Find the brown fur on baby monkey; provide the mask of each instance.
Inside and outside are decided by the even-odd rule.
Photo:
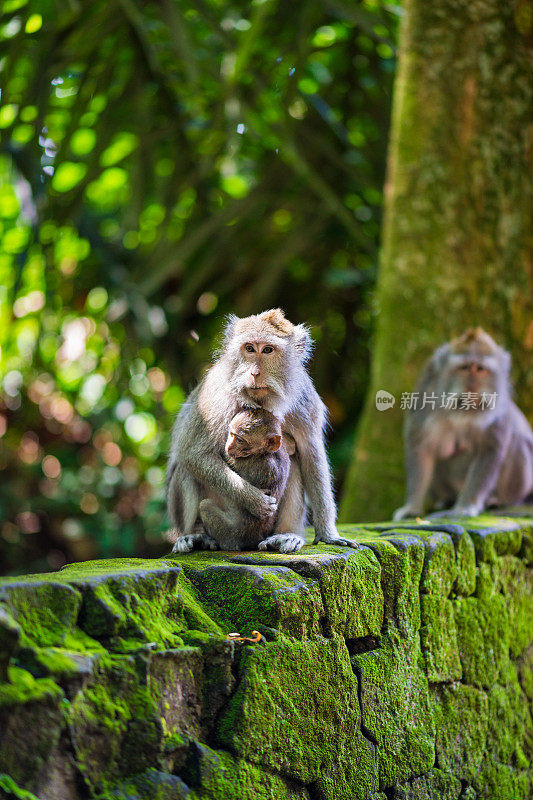
[[[290,468],[290,454],[295,453],[291,442],[283,443],[281,423],[274,415],[263,409],[247,409],[236,414],[230,422],[224,458],[230,468],[248,482],[279,502],[285,490]],[[266,549],[262,544],[274,531],[275,515],[259,518],[251,514],[243,508],[220,499],[208,498],[200,502],[199,512],[206,531],[217,543],[222,550]]]
[[[419,394],[434,397],[437,404],[413,409],[406,416],[405,433],[407,480],[406,504],[395,512],[394,519],[417,516],[423,513],[424,500],[428,493],[437,508],[450,509],[438,513],[444,516],[475,516],[490,504],[503,506],[522,502],[533,490],[533,432],[525,417],[512,400],[510,376],[511,356],[480,328],[475,328],[437,349],[422,372],[417,389]],[[442,398],[459,398],[457,405],[442,405]]]

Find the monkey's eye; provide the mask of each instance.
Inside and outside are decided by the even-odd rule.
[[[483,373],[487,372],[486,368],[483,366],[478,364],[475,368],[477,373]]]
[[[255,348],[250,344],[246,344],[245,347],[246,352],[251,353],[255,352]]]
[[[274,347],[272,346],[265,346],[262,351],[264,355],[265,354],[270,354],[274,352]]]
[[[462,364],[459,368],[460,371],[469,371],[470,368],[468,364]]]

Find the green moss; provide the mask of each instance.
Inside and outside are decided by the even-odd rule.
[[[105,652],[105,649],[101,643],[89,636],[78,627],[70,631],[68,631],[65,636],[64,643],[64,648],[79,653],[101,653]]]
[[[465,524],[474,544],[477,561],[495,561],[498,556],[516,554],[520,551],[522,543],[522,529],[518,522],[500,517],[494,517],[487,515],[483,515]]]
[[[3,800],[10,800],[11,797],[14,800],[40,800],[34,794],[18,787],[12,779],[8,775],[0,774],[0,791],[2,791],[2,796]]]
[[[30,582],[23,579],[0,584],[0,599],[5,605],[22,630],[21,644],[36,644],[42,646],[59,646],[63,644],[66,635],[75,625],[81,603],[81,595],[73,588],[56,581]]]
[[[322,552],[321,547],[305,548],[296,554],[284,556],[269,554],[268,563],[287,567],[305,578],[318,581],[320,587],[326,619],[326,626],[329,634],[340,634],[349,640],[370,635],[379,636],[383,622],[383,595],[381,587],[381,568],[375,555],[367,548],[355,551]],[[234,562],[258,565],[265,562],[261,554],[250,554],[233,558]]]
[[[320,635],[320,620],[324,615],[322,596],[317,581],[299,577],[290,568],[274,566],[262,567],[240,564],[211,565],[203,569],[185,567],[191,580],[216,617],[225,621],[227,629],[231,628],[242,633],[249,633],[260,625],[274,628],[289,636],[300,639]]]
[[[192,747],[186,767],[183,773],[186,781],[193,790],[189,796],[190,800],[222,800],[294,800],[308,800],[310,794],[302,787],[297,787],[272,774],[253,765],[241,758],[236,758],[228,753],[211,749],[204,745],[196,744]]]
[[[8,667],[9,662],[12,655],[18,647],[18,643],[22,632],[20,627],[4,605],[0,604],[0,683],[7,681]]]
[[[442,597],[448,596],[457,577],[458,573],[456,561],[455,548],[451,536],[445,533],[437,532],[427,532],[421,531],[416,535],[424,541],[426,550],[424,567],[422,573],[420,587],[422,592],[430,594],[436,594]]]
[[[27,671],[11,664],[8,670],[8,682],[0,684],[0,709],[7,709],[27,703],[51,699],[58,699],[64,697],[61,690],[51,679],[43,679],[37,680]]]
[[[421,595],[421,614],[422,626],[420,632],[421,643],[426,665],[426,673],[429,682],[453,681],[462,677],[462,668],[459,653],[452,602],[445,597],[441,597],[437,595]]]
[[[160,574],[174,570],[179,571],[179,565],[171,558],[152,559],[134,558],[118,558],[114,559],[104,559],[80,562],[66,565],[60,572],[62,579],[71,582],[75,580],[81,581],[113,575],[117,576],[135,574],[141,576],[147,576],[153,574]]]
[[[138,773],[155,764],[163,742],[163,729],[156,705],[150,694],[143,678],[143,669],[139,670],[140,665],[133,656],[107,656],[102,658],[83,691],[78,694],[71,705],[69,721],[77,764],[86,782],[93,792],[105,791],[122,776]]]
[[[203,657],[200,648],[184,647],[182,648],[150,654],[148,669],[148,689],[151,697],[155,700],[160,718],[164,721],[163,728],[166,737],[178,735],[190,738],[200,738],[202,707]],[[179,685],[179,693],[175,690]]]
[[[271,553],[198,553],[154,562],[138,559],[74,565],[55,576],[20,578],[0,583],[0,662],[9,681],[0,681],[0,766],[22,790],[39,791],[43,775],[52,773],[65,758],[66,729],[71,737],[75,767],[86,781],[88,794],[103,800],[171,800],[187,796],[194,800],[259,799],[383,800],[377,786],[405,800],[488,798],[502,800],[504,791],[528,791],[526,771],[533,741],[531,717],[525,697],[533,697],[533,669],[531,571],[514,552],[519,544],[515,530],[477,532],[479,563],[475,567],[473,539],[465,532],[453,537],[348,528],[365,546],[357,552],[316,545],[290,555]],[[249,633],[258,626],[270,640],[251,647],[226,641],[227,630]],[[491,518],[479,518],[472,529],[489,525]],[[458,780],[476,785],[461,792]],[[198,741],[226,748],[215,752]],[[528,526],[520,519],[520,537]]]
[[[457,778],[450,774],[438,769],[432,769],[425,775],[414,778],[410,783],[398,785],[395,789],[394,797],[398,800],[458,800],[461,793],[462,783]]]
[[[372,745],[360,734],[357,680],[351,668],[347,650],[341,638],[327,641],[278,642],[247,649],[243,657],[237,689],[220,718],[218,726],[218,739],[221,745],[256,764],[307,784],[314,782],[326,798],[366,798],[375,787],[375,765]]]
[[[514,556],[502,556],[491,562],[479,565],[476,594],[488,602],[501,591],[504,598],[510,624],[509,641],[511,655],[515,658],[525,650],[533,639],[533,569],[529,568],[518,558]]]
[[[179,800],[192,799],[188,788],[179,777],[153,769],[149,769],[144,773],[133,777],[127,781],[98,797],[98,800]]]
[[[65,721],[66,703],[62,690],[49,679],[36,680],[30,673],[11,665],[9,669],[9,683],[0,684],[0,769],[22,787],[32,790],[35,780],[56,746]]]
[[[492,687],[488,693],[489,708],[488,725],[488,740],[490,744],[488,750],[491,760],[523,769],[529,766],[528,759],[525,753],[533,742],[533,727],[531,714],[528,702],[519,684],[516,668],[511,662],[502,678],[502,685],[497,684]]]
[[[377,746],[380,788],[394,786],[397,782],[407,780],[414,775],[424,773],[433,766],[435,754],[434,748],[435,730],[423,660],[417,636],[407,640],[392,628],[377,650],[352,656],[352,663],[360,681],[363,731],[368,731]]]
[[[508,611],[503,596],[495,593],[492,597],[476,597],[460,598],[453,601],[459,651],[465,682],[479,686],[489,686],[495,683],[502,668],[506,665],[509,655],[510,632]]]
[[[51,647],[52,648],[26,649],[22,650],[17,656],[17,663],[36,677],[41,678],[52,676],[58,682],[71,679],[80,672],[80,668],[84,668],[86,659],[91,659],[87,656],[82,656],[78,653]]]
[[[139,572],[125,571],[109,571],[108,566],[99,573],[93,565],[90,576],[80,577],[70,576],[83,594],[83,604],[80,615],[80,624],[85,632],[96,638],[108,641],[108,645],[113,646],[113,639],[117,640],[117,649],[124,647],[124,641],[128,639],[174,647],[183,643],[179,634],[190,627],[220,635],[220,628],[206,613],[199,602],[195,591],[179,567],[163,569],[159,566],[150,570],[145,569]]]
[[[456,553],[457,575],[453,588],[453,592],[458,595],[468,596],[474,593],[476,582],[476,560],[474,544],[469,534],[465,531],[460,534],[453,534],[452,539],[454,543]]]
[[[407,636],[415,634],[420,629],[420,605],[419,584],[424,562],[425,550],[423,542],[415,536],[388,534],[384,537],[376,540],[369,540],[368,546],[375,554],[381,566],[381,583],[384,599],[384,614],[387,626],[393,621],[401,633]]]
[[[496,584],[501,590],[505,599],[510,623],[510,652],[513,657],[519,656],[522,651],[526,649],[533,639],[533,568],[527,568],[524,562],[513,556],[504,556],[498,559],[497,566]]]
[[[180,644],[179,631],[191,628],[220,635],[220,628],[204,611],[193,588],[174,560],[114,559],[69,565],[59,572],[15,579],[0,579],[0,596],[30,639],[29,643],[44,646],[60,645],[75,623],[83,596],[80,620],[85,632],[94,637],[108,640],[116,637],[170,645]]]
[[[439,767],[459,779],[472,780],[478,772],[487,740],[488,716],[488,699],[484,692],[471,686],[466,686],[460,683],[455,683],[450,685],[437,687],[433,693],[433,699],[436,728],[436,751]]]
[[[522,518],[517,520],[521,527],[522,533],[522,545],[519,554],[520,558],[528,564],[528,565],[533,566],[533,525],[531,519]],[[533,506],[531,506],[531,512],[533,516]]]
[[[201,645],[202,652],[204,660],[202,678],[202,725],[209,735],[217,719],[221,708],[229,698],[235,683],[233,672],[233,663],[235,646],[233,642],[225,640],[212,640]]]
[[[116,558],[118,559],[102,559],[69,564],[64,567],[58,572],[31,574],[21,577],[6,577],[0,578],[0,588],[16,585],[26,585],[46,583],[61,584],[68,584],[77,579],[87,579],[93,577],[100,577],[106,574],[126,574],[134,572],[139,574],[157,571],[165,571],[177,566],[171,559]]]
[[[511,800],[521,800],[531,797],[531,777],[527,770],[518,770],[510,766],[498,764],[487,758],[484,762],[479,775],[474,779],[473,784],[478,793],[478,796],[484,800],[502,800],[507,797]]]
[[[516,663],[519,682],[524,693],[533,707],[533,642],[520,656]]]
[[[361,734],[357,734],[349,747],[339,750],[338,761],[325,766],[319,777],[313,786],[318,796],[324,800],[339,800],[339,798],[346,798],[352,800],[366,800],[370,791],[377,786],[377,770],[376,751],[372,743]]]

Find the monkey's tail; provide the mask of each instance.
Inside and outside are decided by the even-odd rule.
[[[165,492],[168,503],[168,496],[170,484],[175,471],[177,466],[177,462],[173,461],[168,463],[165,480]]]

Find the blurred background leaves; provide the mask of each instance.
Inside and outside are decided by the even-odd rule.
[[[331,415],[330,449],[337,486],[342,482],[367,380],[383,184],[399,5],[371,0],[227,2],[223,0],[65,0],[5,0],[0,21],[0,382],[0,562],[3,573],[55,569],[67,561],[112,555],[150,555],[165,552],[164,466],[173,416],[208,364],[225,313],[244,315],[280,305],[294,322],[308,321],[317,344],[311,373]]]

